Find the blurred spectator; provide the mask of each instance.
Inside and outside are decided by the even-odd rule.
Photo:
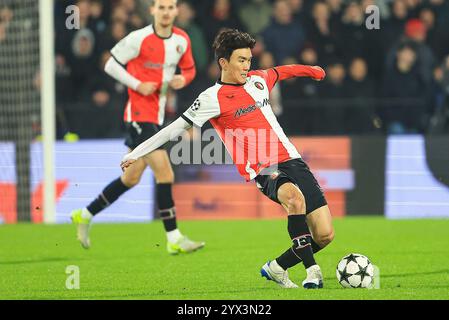
[[[260,33],[269,25],[272,13],[272,6],[269,0],[250,0],[240,7],[238,13],[240,19],[248,32],[254,36]]]
[[[320,89],[321,93],[320,94],[321,97],[330,98],[345,98],[349,96],[347,91],[346,82],[346,70],[344,65],[345,64],[338,60],[335,60],[328,65],[326,69],[326,73],[327,75],[323,83],[321,84]]]
[[[340,27],[343,10],[343,0],[326,0],[326,3],[328,7],[330,16],[330,24],[332,28],[332,29]]]
[[[287,0],[293,15],[293,19],[298,22],[300,23],[304,23],[306,18],[304,7],[304,0]]]
[[[435,70],[435,80],[438,86],[438,94],[437,98],[435,102],[436,106],[430,122],[429,132],[435,134],[445,134],[449,133],[449,54],[443,61],[442,65]]]
[[[379,110],[384,126],[388,133],[396,134],[424,132],[424,128],[423,123],[426,119],[426,107],[424,103],[428,93],[426,89],[426,85],[417,63],[417,52],[413,44],[402,44],[397,51],[394,65],[387,69],[383,84],[383,96],[390,99],[391,103],[387,105],[383,105],[381,110]]]
[[[232,3],[230,0],[214,0],[211,10],[204,19],[204,30],[207,42],[210,44],[212,44],[215,37],[221,30],[226,28],[239,29],[243,29],[240,21],[235,13],[234,14]]]
[[[449,1],[445,0],[428,0],[429,4],[433,10],[437,15],[437,23],[438,27],[442,28],[447,30],[449,27]]]
[[[405,26],[404,35],[403,39],[389,51],[387,58],[387,67],[391,68],[397,55],[398,47],[401,47],[403,43],[409,42],[413,43],[417,56],[417,67],[424,81],[424,86],[429,87],[431,83],[433,74],[433,69],[435,66],[435,59],[431,49],[425,42],[426,41],[427,33],[425,26],[421,20],[417,19],[409,19]]]
[[[176,25],[186,31],[189,36],[191,40],[192,51],[195,61],[198,72],[204,71],[208,63],[208,47],[205,41],[204,35],[201,29],[194,21],[196,13],[191,4],[185,1],[181,1],[183,2],[179,2],[178,9],[178,16],[176,21]]]
[[[445,55],[449,54],[449,31],[445,28],[436,28],[436,19],[435,14],[433,10],[429,8],[424,8],[420,11],[419,16],[420,20],[422,21],[426,29],[427,33],[426,42],[433,52],[437,60],[441,61]]]
[[[98,58],[95,54],[95,38],[93,32],[88,29],[80,29],[75,35],[71,44],[71,50],[68,56],[68,64],[71,70],[71,79],[74,91],[74,99],[79,99],[84,101],[86,98],[85,86],[88,82],[92,75],[92,70],[96,69]]]
[[[202,30],[194,21],[196,14],[194,9],[190,3],[186,1],[180,1],[178,4],[178,16],[175,24],[186,31],[191,40],[192,51],[198,73],[194,80],[190,84],[189,86],[176,92],[171,96],[176,97],[174,105],[174,109],[180,114],[191,104],[200,92],[204,90],[214,82],[208,81],[206,74],[209,62],[209,48],[207,44]],[[217,79],[212,80],[216,81]]]
[[[386,52],[399,40],[403,33],[404,27],[408,17],[407,7],[404,0],[394,0],[392,4],[391,15],[390,19],[388,21],[384,22],[385,26],[385,32],[383,32],[383,47]]]
[[[90,98],[89,107],[92,118],[86,119],[83,126],[88,128],[83,131],[88,132],[89,138],[108,138],[121,135],[120,134],[124,128],[122,119],[123,113],[122,109],[127,100],[127,89],[123,84],[119,83],[109,76],[104,71],[104,65],[111,55],[108,53],[104,53],[101,58],[88,84],[88,90]]]
[[[419,9],[423,2],[422,0],[404,0],[405,3],[407,7],[407,10],[409,14],[409,18],[417,18],[418,16]]]
[[[312,9],[312,20],[306,28],[308,30],[307,37],[307,43],[315,46],[319,58],[320,64],[326,64],[339,54],[337,46],[330,23],[330,10],[326,3],[320,2],[316,2]]]
[[[349,69],[349,75],[347,83],[347,89],[352,99],[346,111],[346,117],[345,117],[347,133],[354,134],[372,132],[374,128],[373,123],[375,116],[374,104],[372,99],[376,96],[376,90],[374,82],[368,75],[368,67],[366,62],[363,58],[357,57],[351,61]]]
[[[346,85],[346,70],[343,63],[339,60],[335,60],[327,66],[326,71],[327,76],[319,88],[321,98],[327,98],[325,101],[327,102],[322,112],[323,113],[322,120],[323,127],[321,129],[324,133],[331,134],[341,134],[345,132],[344,123],[346,109],[346,105],[343,100],[349,96]],[[334,99],[336,100],[331,102],[330,99]]]
[[[338,39],[339,39],[342,55],[341,57],[347,62],[358,56],[364,56],[365,50],[366,33],[368,32],[364,25],[365,23],[365,17],[361,7],[356,1],[351,1],[344,11],[342,18],[342,25]]]
[[[285,58],[298,55],[304,43],[305,37],[302,25],[293,20],[293,14],[291,8],[286,0],[277,0],[274,5],[273,18],[271,24],[264,30],[262,34],[264,41],[267,50],[273,54],[276,64],[280,64]]]

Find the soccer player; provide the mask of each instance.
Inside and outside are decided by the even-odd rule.
[[[216,37],[213,47],[221,72],[221,77],[215,85],[202,92],[188,110],[177,120],[137,147],[123,159],[121,166],[124,171],[131,170],[138,161],[149,156],[159,147],[168,141],[173,134],[195,125],[200,127],[209,120],[230,153],[239,172],[247,181],[255,180],[257,186],[267,197],[283,206],[288,215],[288,232],[293,244],[284,253],[262,266],[261,274],[269,280],[273,280],[284,288],[294,288],[299,287],[289,279],[287,270],[303,261],[307,275],[302,284],[304,288],[323,288],[323,279],[321,271],[313,255],[330,243],[334,236],[330,211],[320,186],[296,149],[286,136],[279,124],[269,104],[269,94],[276,82],[295,77],[309,77],[316,80],[322,80],[325,76],[324,70],[317,66],[293,65],[278,66],[267,70],[250,71],[251,60],[252,56],[251,51],[256,41],[249,35],[236,30],[225,30]]]
[[[111,51],[112,56],[105,65],[105,71],[111,76],[128,87],[129,99],[125,109],[124,115],[127,131],[127,138],[125,143],[131,150],[160,130],[164,120],[164,111],[169,87],[175,90],[183,88],[194,79],[196,72],[189,36],[182,30],[173,26],[177,13],[177,0],[154,0],[150,7],[150,11],[154,18],[154,23],[144,28],[132,32],[118,43]],[[175,206],[172,196],[172,185],[174,181],[174,175],[167,152],[163,148],[158,148],[149,156],[139,160],[120,177],[113,181],[85,208],[74,210],[71,215],[73,221],[77,226],[77,237],[84,249],[90,247],[89,229],[92,218],[115,201],[124,193],[137,184],[147,166],[152,169],[156,180],[156,198],[167,237],[167,249],[170,254],[185,253],[194,251],[203,247],[205,243],[192,241],[181,233],[177,227]],[[181,74],[175,74],[177,66],[181,69]]]

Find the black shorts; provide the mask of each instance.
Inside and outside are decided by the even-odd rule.
[[[136,148],[140,144],[160,131],[160,126],[153,123],[137,122],[125,122],[126,128],[126,136],[125,145],[129,147],[132,150]],[[163,146],[156,149],[160,149],[164,150]]]
[[[306,163],[301,159],[293,159],[276,165],[278,167],[270,167],[265,169],[255,178],[257,186],[262,193],[275,202],[280,203],[277,197],[277,191],[282,184],[290,182],[296,185],[301,191],[304,196],[306,204],[306,215],[327,204],[327,203],[322,190]]]

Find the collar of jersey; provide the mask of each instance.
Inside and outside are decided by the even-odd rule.
[[[217,82],[218,84],[223,85],[237,86],[240,87],[238,86],[243,86],[247,83],[245,82],[244,84],[240,84],[230,83],[222,82],[221,79],[218,79]]]
[[[172,31],[170,35],[167,37],[163,37],[158,34],[154,25],[153,26],[153,30],[155,35],[159,38],[165,40],[171,38],[173,34],[173,28],[172,28],[171,32]]]

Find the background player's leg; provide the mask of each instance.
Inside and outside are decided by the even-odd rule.
[[[146,167],[146,165],[143,159],[139,159],[122,174],[122,176],[113,181],[107,186],[103,190],[94,201],[93,201],[86,207],[89,212],[94,216],[114,202],[124,193],[139,183],[141,177]]]
[[[172,193],[172,186],[174,182],[174,174],[167,152],[164,150],[156,150],[143,158],[153,171],[156,181],[156,201],[157,201],[160,214],[167,236],[167,249],[169,252],[174,254],[180,252],[191,252],[204,246],[204,242],[196,242],[188,240],[185,236],[183,236],[177,227],[176,211]]]
[[[77,237],[81,244],[86,249],[90,247],[89,230],[92,217],[100,212],[114,202],[124,193],[134,186],[139,183],[141,177],[147,165],[143,159],[139,159],[122,174],[122,176],[116,179],[106,186],[96,199],[91,202],[86,208],[73,210],[71,214],[72,221],[77,225]]]
[[[156,199],[166,232],[170,232],[176,230],[177,226],[174,203],[172,195],[172,186],[174,182],[174,173],[169,160],[167,152],[164,150],[156,150],[144,158],[145,162],[150,166],[154,174],[156,182]]]

